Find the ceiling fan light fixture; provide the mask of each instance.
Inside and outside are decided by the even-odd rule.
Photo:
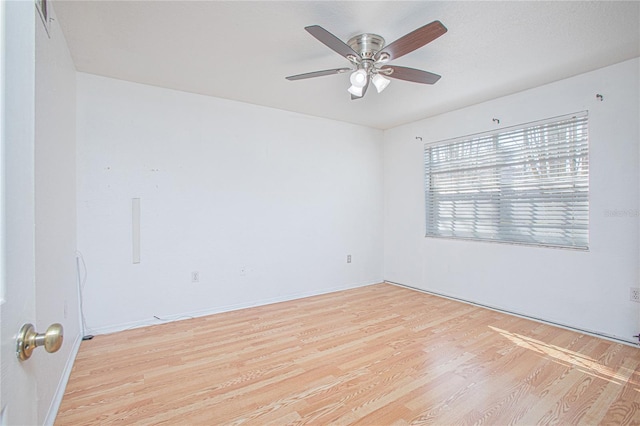
[[[372,76],[372,81],[375,86],[378,93],[381,93],[390,83],[392,81],[384,77],[380,74],[377,73]]]
[[[361,89],[366,85],[367,81],[367,72],[363,69],[358,69],[352,73],[350,77],[350,81],[352,85],[352,87],[360,88]]]
[[[363,87],[358,87],[354,85],[353,85],[349,87],[348,92],[357,97],[362,97],[363,95]]]

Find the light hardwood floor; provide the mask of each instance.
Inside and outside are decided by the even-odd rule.
[[[525,424],[640,424],[640,349],[388,284],[381,284],[319,296],[100,336],[82,344],[56,420],[56,425],[119,424],[215,425],[348,424],[377,425],[432,424]]]

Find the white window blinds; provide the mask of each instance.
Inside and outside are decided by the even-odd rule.
[[[425,145],[426,236],[487,240],[588,249],[589,233],[588,117],[586,112],[447,141],[431,146]]]

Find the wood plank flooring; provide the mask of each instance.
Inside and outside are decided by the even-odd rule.
[[[537,424],[640,424],[640,349],[388,284],[381,284],[335,293],[100,336],[82,344],[56,420],[56,425],[123,424],[210,425],[359,424],[363,425],[450,424],[530,425]]]

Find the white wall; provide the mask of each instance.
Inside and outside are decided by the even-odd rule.
[[[596,71],[389,130],[384,134],[385,235],[384,240],[386,280],[440,293],[632,341],[632,336],[640,331],[638,312],[640,305],[629,301],[630,287],[639,285],[639,230],[637,213],[639,206],[640,59],[635,59]],[[500,128],[574,112],[589,110],[590,144],[590,252],[502,244],[425,238],[424,207],[423,144],[495,129],[494,117],[500,119]],[[627,211],[623,216],[611,217],[607,211]],[[604,102],[597,101],[596,93],[604,96]]]
[[[105,332],[155,321],[153,315],[165,318],[208,313],[378,282],[382,281],[383,191],[382,131],[257,106],[77,73],[78,246],[86,261],[88,274],[85,290],[85,311],[90,332]],[[132,264],[131,198],[141,198],[141,264]],[[200,272],[200,283],[191,283],[191,271]],[[346,263],[347,254],[354,256],[351,265]]]
[[[80,333],[75,261],[76,237],[75,93],[75,69],[62,32],[55,17],[53,5],[49,3],[49,10],[54,20],[50,21],[49,36],[36,13],[35,122],[35,271],[36,293],[36,330],[43,333],[51,323],[62,323],[65,333],[63,345],[58,352],[51,354],[39,349],[28,362],[33,362],[36,368],[38,405],[38,424],[52,423],[79,343]]]

